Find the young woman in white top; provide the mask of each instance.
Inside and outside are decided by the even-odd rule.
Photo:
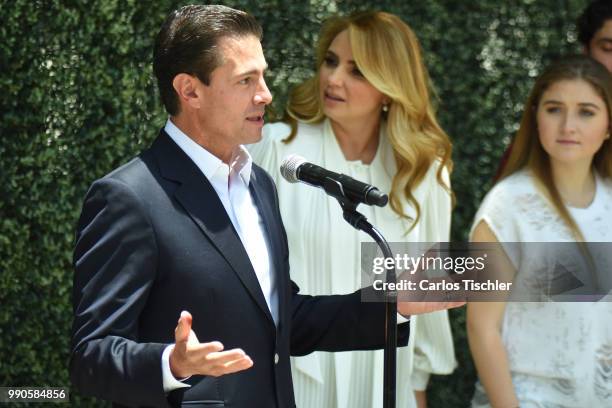
[[[549,66],[536,81],[525,108],[521,124],[511,154],[499,181],[485,198],[475,218],[470,238],[476,242],[500,242],[507,253],[502,268],[521,274],[533,272],[534,256],[517,256],[515,243],[525,252],[537,245],[523,245],[528,242],[576,242],[578,258],[589,257],[589,242],[612,242],[612,146],[610,139],[612,96],[612,79],[605,67],[585,56],[563,58]],[[556,407],[612,407],[612,301],[597,302],[527,302],[469,303],[467,311],[468,339],[479,377],[471,407]],[[594,276],[585,277],[601,294],[612,290],[610,267],[612,255],[599,254],[610,258],[606,261],[597,260],[600,269],[589,267],[583,269]]]
[[[249,147],[254,160],[271,174],[277,184],[281,210],[289,240],[291,276],[304,292],[315,294],[348,293],[360,286],[360,241],[372,242],[368,236],[355,230],[344,221],[339,204],[318,189],[288,183],[282,179],[278,170],[283,158],[292,153],[299,154],[311,162],[370,184],[390,194],[390,205],[384,208],[363,206],[357,208],[391,241],[437,242],[448,241],[452,201],[449,178],[451,167],[451,145],[447,136],[437,123],[430,99],[429,77],[422,61],[419,43],[411,29],[399,17],[383,12],[367,12],[327,21],[322,29],[317,50],[317,75],[293,89],[288,103],[286,122],[264,126],[262,143]],[[297,406],[301,408],[337,407],[344,408],[382,406],[383,351],[343,353],[318,353],[293,359],[293,375]],[[449,374],[456,365],[447,311],[411,317],[410,346],[398,349],[397,406],[402,408],[418,406],[426,406],[425,391],[430,373]]]

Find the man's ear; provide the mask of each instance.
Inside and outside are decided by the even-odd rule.
[[[180,73],[174,77],[172,84],[174,89],[176,92],[181,105],[191,106],[193,108],[200,108],[200,101],[198,97],[199,90],[198,89],[201,84],[197,77],[184,73]]]

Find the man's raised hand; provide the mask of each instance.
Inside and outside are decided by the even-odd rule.
[[[224,348],[223,344],[217,341],[206,343],[200,343],[192,329],[191,330],[193,318],[189,312],[182,311],[175,332],[175,344],[169,356],[170,368],[173,376],[179,379],[188,377],[192,375],[206,375],[215,377],[240,371],[250,368],[253,364],[251,358],[241,349],[234,349],[226,351],[222,351]]]

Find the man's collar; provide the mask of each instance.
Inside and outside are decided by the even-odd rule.
[[[215,173],[222,167],[228,168],[224,162],[197,143],[174,124],[169,117],[164,128],[164,129],[171,138],[191,159],[208,179],[212,179]],[[237,145],[232,154],[229,169],[239,174],[245,185],[249,186],[252,168],[252,159],[247,149],[242,145]]]

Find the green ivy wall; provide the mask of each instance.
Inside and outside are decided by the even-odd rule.
[[[186,2],[164,1],[62,1],[2,0],[0,8],[0,386],[69,386],[67,369],[71,315],[71,256],[75,226],[83,196],[91,182],[127,160],[148,145],[165,119],[152,77],[151,60],[153,39],[167,12]],[[501,154],[515,131],[525,97],[540,68],[558,54],[578,51],[574,23],[586,0],[540,0],[316,1],[231,1],[224,4],[252,12],[264,27],[264,49],[270,67],[268,81],[275,96],[273,110],[281,112],[289,88],[313,73],[313,50],[321,20],[335,13],[345,13],[358,9],[377,9],[396,13],[411,25],[421,40],[438,97],[439,119],[453,141],[455,168],[452,179],[457,201],[453,219],[453,240],[465,240],[470,221],[490,183]],[[430,407],[466,407],[476,377],[465,339],[464,310],[452,312],[459,367],[452,376],[434,377],[429,392]],[[73,394],[73,406],[92,406],[94,402]]]

